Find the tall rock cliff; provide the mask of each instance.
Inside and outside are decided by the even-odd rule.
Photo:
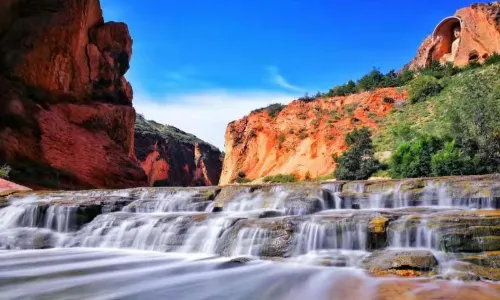
[[[222,168],[222,153],[215,147],[199,139],[195,136],[180,130],[172,126],[164,125],[151,121],[145,119],[142,115],[138,115],[136,123],[135,140],[135,151],[140,164],[148,176],[148,183],[152,186],[202,186],[217,185],[219,180]]]
[[[225,136],[225,148],[226,152],[220,184],[232,183],[240,172],[244,173],[247,179],[255,180],[269,175],[286,174],[294,174],[302,179],[307,175],[313,178],[331,174],[335,166],[332,155],[342,153],[346,148],[344,141],[344,134],[358,127],[366,126],[376,131],[378,127],[378,121],[382,118],[396,105],[407,99],[406,91],[393,88],[386,88],[371,92],[367,92],[344,97],[322,98],[308,102],[296,100],[281,110],[274,108],[257,110],[244,118],[230,123],[227,128]]]
[[[112,22],[104,23],[99,0],[12,0],[0,2],[0,164],[7,163],[13,168],[9,177],[14,181],[34,188],[116,188],[146,185],[146,176],[137,163],[134,151],[134,135],[135,111],[132,105],[132,88],[123,76],[127,72],[132,52],[132,41],[126,24]]]
[[[460,28],[461,34],[458,46],[458,51],[453,62],[454,66],[464,66],[473,61],[483,61],[485,58],[494,53],[500,53],[500,2],[474,4],[469,7],[460,9],[452,16],[444,18],[435,28],[432,34],[425,39],[417,52],[417,56],[409,63],[407,67],[414,70],[429,65],[432,60],[439,60],[446,54],[451,53],[452,44],[455,39],[453,35],[453,31],[455,27]],[[442,39],[440,42],[432,43],[438,38]]]

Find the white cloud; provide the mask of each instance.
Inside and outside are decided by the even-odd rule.
[[[134,84],[134,106],[137,112],[143,114],[147,119],[151,119],[163,124],[168,124],[195,135],[201,139],[210,143],[218,147],[219,149],[224,150],[224,136],[227,124],[248,114],[253,110],[262,107],[275,103],[280,103],[287,104],[298,96],[294,94],[269,91],[250,90],[246,91],[214,90],[209,90],[184,94],[166,96],[153,98],[144,93],[141,93]]]
[[[304,89],[297,86],[293,85],[286,80],[279,72],[277,67],[273,66],[266,67],[270,77],[270,81],[275,84],[276,84],[281,87],[297,92],[304,92]]]

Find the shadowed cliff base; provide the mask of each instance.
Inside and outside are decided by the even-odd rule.
[[[168,125],[163,125],[150,120],[146,120],[143,116],[139,114],[136,121],[135,140],[135,152],[138,160],[148,177],[148,182],[150,186],[206,186],[218,184],[222,168],[222,154],[219,149],[201,140],[195,136]]]

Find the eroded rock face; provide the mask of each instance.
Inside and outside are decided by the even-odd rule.
[[[174,127],[166,125],[162,125],[155,122],[146,120],[143,116],[138,115],[136,123],[135,140],[135,151],[140,164],[144,170],[148,177],[148,182],[150,186],[205,186],[216,185],[218,184],[222,168],[222,153],[215,147],[199,139],[193,135],[184,132]]]
[[[464,66],[473,61],[483,61],[485,58],[494,53],[500,53],[500,2],[474,4],[469,7],[463,8],[459,10],[455,13],[456,21],[461,27],[461,35],[457,55],[454,61],[454,66]],[[439,60],[444,54],[451,51],[450,47],[453,37],[451,37],[453,26],[449,26],[447,23],[454,22],[453,18],[448,18],[438,25],[434,33],[427,37],[423,42],[417,52],[417,56],[413,59],[407,67],[413,70],[426,66],[433,60]],[[443,37],[443,41],[435,45],[432,42],[434,38],[439,35]]]
[[[294,101],[273,117],[265,110],[251,114],[228,125],[225,136],[225,159],[220,184],[227,184],[233,182],[240,172],[244,173],[247,179],[254,180],[268,175],[287,174],[293,173],[303,180],[308,175],[313,178],[331,174],[334,169],[333,154],[339,154],[346,150],[344,135],[357,127],[366,126],[375,131],[378,127],[377,120],[387,114],[394,106],[399,105],[408,98],[406,91],[390,88],[386,88],[375,91],[356,94],[345,97],[323,98],[312,102]]]
[[[128,69],[132,51],[132,42],[126,24],[112,22],[104,23],[99,0],[54,0],[32,1],[12,0],[2,3],[0,33],[0,163],[7,163],[12,166],[11,180],[36,188],[115,188],[146,185],[146,176],[136,161],[134,151],[134,135],[135,111],[131,104],[133,89],[123,76]]]

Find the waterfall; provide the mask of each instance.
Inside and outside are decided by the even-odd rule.
[[[332,249],[355,250],[366,250],[367,230],[367,225],[362,223],[354,222],[352,220],[342,219],[343,220],[325,221],[320,222],[315,220],[307,221],[301,224],[300,228],[295,238],[296,239],[295,252],[300,254],[307,253],[311,253],[319,250]]]
[[[439,233],[437,232],[429,226],[428,218],[424,216],[407,215],[402,217],[397,221],[392,224],[389,228],[389,239],[391,247],[402,248],[417,248],[438,249]]]
[[[270,264],[269,260],[279,260],[289,265],[283,274],[291,274],[289,270],[300,270],[301,277],[318,271],[318,266],[337,272],[360,271],[372,257],[393,253],[429,255],[438,261],[440,267],[432,269],[442,275],[455,274],[455,262],[462,257],[454,252],[469,251],[474,254],[485,249],[496,249],[497,219],[494,209],[498,206],[498,184],[477,183],[461,189],[461,183],[454,184],[437,180],[404,180],[397,182],[390,181],[374,187],[372,182],[338,183],[279,185],[274,186],[193,188],[146,188],[111,191],[50,192],[34,196],[8,197],[8,205],[0,210],[0,255],[24,249],[67,251],[67,257],[59,253],[53,259],[58,268],[83,272],[87,267],[96,266],[87,276],[105,267],[126,277],[130,266],[136,266],[138,274],[151,268],[153,273],[172,272],[166,281],[156,282],[156,274],[146,286],[163,287],[166,282],[178,288],[173,282],[180,278],[190,279],[206,266],[203,282],[233,268],[257,268]],[[43,261],[34,253],[26,255],[25,262],[36,261],[35,274],[52,271],[50,257]],[[269,278],[275,283],[284,279],[265,274],[253,280],[263,280],[263,287],[269,288],[269,295],[281,295],[282,289],[275,290],[262,278]],[[159,254],[172,259],[167,269],[153,263]],[[106,254],[115,259],[106,264],[107,258],[93,261],[90,257]],[[144,250],[152,258],[143,260],[136,256]],[[78,260],[89,255],[89,262],[81,265]],[[248,286],[242,278],[239,292]],[[229,282],[240,279],[230,276],[223,279]],[[11,276],[11,271],[0,271],[0,275]],[[129,255],[133,257],[130,261],[120,259]],[[131,284],[130,289],[137,288],[137,284]],[[270,275],[278,269],[269,269]],[[4,291],[0,282],[0,293]],[[313,264],[316,268],[306,269]],[[78,259],[72,262],[73,255]],[[211,293],[215,290],[206,288]]]

